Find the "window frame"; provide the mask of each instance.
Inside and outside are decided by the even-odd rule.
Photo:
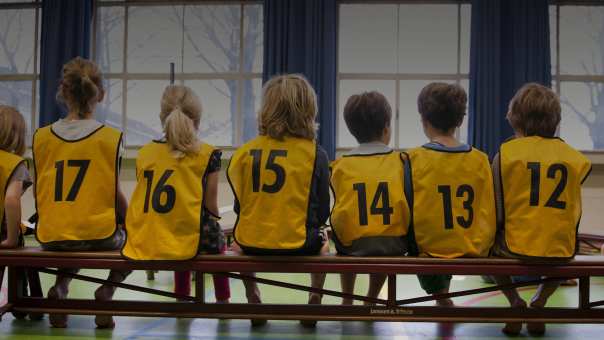
[[[471,5],[471,0],[379,0],[375,1],[365,0],[340,0],[338,3],[338,20],[340,16],[341,5],[358,4],[365,4],[369,5],[378,4],[411,5],[457,5],[457,64],[455,73],[409,73],[396,71],[396,73],[341,73],[339,69],[339,61],[337,66],[336,89],[336,151],[346,151],[353,148],[339,145],[340,121],[339,117],[341,109],[340,104],[340,82],[344,80],[380,80],[394,81],[395,102],[393,104],[393,114],[391,126],[394,126],[392,137],[394,149],[401,150],[406,148],[400,146],[400,128],[399,124],[400,114],[400,89],[401,81],[414,80],[424,81],[437,80],[454,81],[458,85],[465,80],[469,80],[469,69],[467,73],[461,73],[461,55],[462,5]],[[456,131],[456,137],[459,138],[461,132],[459,128]],[[338,38],[338,44],[337,49],[339,55],[340,47],[340,42]],[[397,20],[397,35],[399,30],[398,28],[399,20]],[[397,38],[397,51],[399,50],[398,45],[399,40]],[[338,36],[340,27],[338,23]],[[398,64],[399,55],[397,55],[397,62]],[[399,11],[396,12],[398,18]],[[465,89],[469,94],[469,89]]]
[[[562,82],[587,82],[600,83],[604,84],[604,75],[585,75],[561,74],[560,59],[560,8],[563,6],[591,6],[595,7],[604,6],[604,2],[591,0],[549,0],[549,6],[555,6],[555,27],[550,27],[550,35],[552,30],[555,30],[555,45],[550,47],[550,52],[555,50],[556,54],[554,71],[552,74],[552,82],[555,82],[554,90],[558,96],[562,96],[561,86]],[[587,155],[592,155],[592,158],[596,158],[598,164],[604,164],[604,149],[580,149],[581,152]],[[560,127],[559,125],[557,133],[560,134]]]
[[[263,5],[263,0],[176,0],[172,1],[160,0],[132,0],[110,1],[96,1],[94,6],[91,48],[91,56],[96,61],[98,13],[99,9],[105,7],[124,7],[123,49],[122,53],[123,63],[121,72],[110,72],[102,74],[106,81],[117,80],[121,81],[121,96],[122,100],[121,107],[121,129],[127,137],[128,131],[128,81],[161,80],[170,80],[170,72],[166,66],[166,72],[152,73],[134,73],[128,72],[128,29],[129,7],[187,6],[196,5],[240,5],[239,58],[238,72],[183,72],[184,65],[181,58],[180,70],[176,67],[174,77],[175,84],[184,85],[185,81],[198,80],[237,80],[238,84],[237,99],[236,97],[237,109],[236,119],[233,123],[234,139],[233,145],[215,145],[223,149],[234,149],[243,143],[243,114],[242,99],[244,94],[243,87],[245,80],[262,80],[263,74],[258,72],[243,72],[245,58],[244,54],[245,46],[245,24],[245,6],[256,5]],[[126,143],[126,149],[138,149],[143,145],[130,144]],[[184,38],[181,43],[181,50],[184,51]],[[184,60],[184,52],[181,56]]]
[[[32,92],[31,99],[30,126],[27,127],[27,136],[31,136],[39,125],[38,119],[38,102],[40,74],[39,66],[40,62],[41,36],[41,0],[31,0],[27,2],[15,0],[15,2],[5,3],[0,3],[0,11],[5,10],[34,9],[34,26],[33,69],[32,73],[0,74],[0,81],[10,82],[27,81],[31,82],[31,88]],[[28,137],[27,140],[28,148],[31,143],[31,139]]]

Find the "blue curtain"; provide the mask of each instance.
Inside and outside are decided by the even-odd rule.
[[[61,76],[62,67],[64,63],[77,56],[89,59],[91,30],[93,10],[93,0],[43,0],[42,7],[41,47],[40,92],[40,105],[39,126],[42,127],[51,123],[64,116],[65,109],[56,102],[56,92]]]
[[[472,0],[470,76],[469,130],[469,140],[471,144],[489,154],[491,158],[496,154],[501,143],[514,134],[505,117],[509,101],[520,87],[527,82],[537,82],[551,87],[551,68],[548,0]]]
[[[277,74],[290,73],[300,73],[306,76],[317,92],[319,112],[318,116],[319,128],[318,140],[332,160],[335,156],[336,142],[336,84],[337,36],[337,5],[336,0],[264,0],[264,64],[263,75],[264,81]]]

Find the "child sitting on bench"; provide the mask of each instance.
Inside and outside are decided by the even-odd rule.
[[[497,203],[497,235],[493,252],[495,256],[555,262],[573,258],[578,248],[576,242],[582,206],[581,199],[581,186],[591,171],[591,162],[584,156],[555,135],[561,119],[561,109],[558,97],[550,88],[534,83],[529,83],[522,87],[511,100],[507,118],[515,133],[515,138],[502,144],[499,153],[494,159],[493,166]],[[560,283],[554,281],[541,284],[530,302],[530,308],[543,308]],[[502,290],[512,307],[526,307],[526,302],[520,297],[515,289]],[[545,323],[528,323],[527,328],[532,335],[543,335],[545,331]],[[502,332],[516,336],[521,331],[522,323],[508,323]],[[500,276],[494,278],[498,284],[511,284],[511,277]]]
[[[330,205],[328,160],[326,152],[315,142],[317,106],[316,94],[306,79],[302,75],[289,74],[274,77],[266,83],[263,90],[262,103],[258,118],[259,136],[237,149],[233,155],[227,171],[228,178],[235,197],[234,210],[238,217],[234,230],[235,249],[250,255],[317,255],[327,253],[329,245],[326,234],[321,229],[329,216]],[[244,281],[249,303],[261,303],[256,282]],[[313,288],[322,288],[325,280],[325,273],[312,273],[311,278]],[[322,297],[319,293],[310,293],[309,304],[320,304]],[[252,320],[253,325],[265,324],[265,320]],[[302,325],[313,326],[316,322],[304,321]]]
[[[458,85],[442,83],[431,83],[422,89],[418,98],[418,107],[424,132],[430,142],[408,152],[409,162],[406,187],[409,201],[412,208],[412,221],[410,231],[410,255],[428,256],[443,258],[472,257],[487,257],[494,240],[495,228],[495,212],[492,176],[488,156],[480,151],[458,141],[455,137],[456,130],[462,123],[466,110],[467,97],[463,88]],[[445,294],[449,292],[451,275],[418,275],[421,286],[429,294]],[[449,298],[436,301],[438,305],[449,306],[453,303]]]
[[[24,231],[21,221],[21,198],[24,192],[30,187],[32,183],[27,166],[27,162],[23,157],[26,147],[25,137],[26,135],[26,124],[22,116],[15,108],[8,106],[0,105],[0,187],[5,188],[4,192],[0,193],[0,216],[1,220],[0,237],[0,249],[8,249],[23,246],[23,235]]]
[[[224,236],[218,223],[219,215],[217,195],[218,191],[218,176],[221,165],[221,151],[210,145],[199,140],[197,136],[202,112],[201,104],[197,96],[188,86],[171,85],[166,88],[161,100],[160,119],[164,128],[164,138],[149,143],[140,149],[136,160],[137,183],[129,207],[126,220],[127,239],[121,253],[127,258],[134,260],[185,260],[195,258],[200,252],[217,253],[224,251],[225,245]],[[215,295],[218,303],[228,303],[230,296],[228,278],[220,275],[214,275]],[[190,271],[175,272],[175,293],[182,295],[190,295]]]
[[[37,130],[33,139],[33,157],[35,168],[35,197],[38,216],[36,236],[44,250],[55,251],[96,251],[121,249],[125,235],[122,225],[128,203],[120,188],[118,179],[121,159],[123,153],[122,132],[94,120],[94,114],[97,104],[102,102],[105,94],[101,72],[94,62],[77,57],[64,65],[57,97],[67,106],[67,116],[50,125]],[[55,285],[48,290],[48,299],[62,299],[67,296],[69,284],[72,278],[69,274],[78,273],[78,268],[59,269],[68,275],[57,275]],[[95,291],[95,300],[104,301],[112,300],[116,287],[105,283]],[[98,328],[111,328],[115,326],[111,315],[97,315],[95,321]],[[51,314],[49,319],[52,327],[67,327],[67,314]],[[121,283],[129,275],[130,271],[111,270],[107,280]]]
[[[344,119],[349,130],[360,145],[332,163],[330,180],[335,200],[330,220],[333,231],[333,237],[338,253],[355,256],[402,256],[407,254],[406,236],[410,217],[409,207],[404,194],[404,164],[400,153],[393,151],[390,147],[392,110],[387,100],[381,93],[373,91],[351,96],[344,107]],[[380,274],[371,274],[367,296],[371,298],[377,298],[387,276]],[[342,293],[353,294],[356,274],[341,274]],[[353,304],[353,299],[344,298],[341,304],[348,305]]]

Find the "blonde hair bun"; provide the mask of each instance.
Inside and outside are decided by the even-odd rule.
[[[189,87],[178,85],[169,85],[164,91],[161,102],[161,106],[160,119],[162,123],[167,143],[170,145],[173,155],[177,158],[181,158],[187,155],[196,154],[199,150],[200,142],[197,135],[201,116],[202,108],[198,97]]]

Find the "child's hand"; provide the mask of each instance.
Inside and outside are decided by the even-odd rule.
[[[6,240],[1,242],[0,243],[0,249],[13,249],[18,247],[18,245],[17,241],[11,242],[11,240]]]

